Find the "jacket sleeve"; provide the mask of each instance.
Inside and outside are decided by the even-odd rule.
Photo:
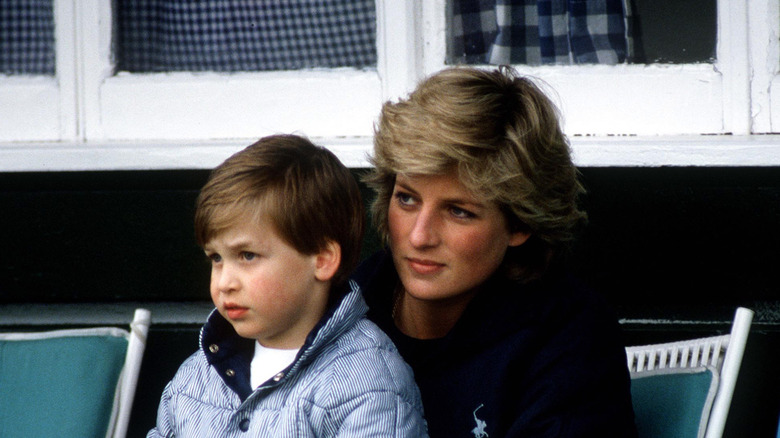
[[[351,400],[343,407],[347,409],[346,415],[338,428],[337,437],[361,437],[424,438],[428,436],[426,424],[421,409],[404,400],[401,396],[391,391],[378,391],[362,395]]]
[[[146,438],[172,438],[175,436],[173,432],[171,423],[172,419],[170,405],[171,399],[170,392],[171,382],[166,387],[162,395],[158,410],[158,414],[156,426],[149,431]]]
[[[369,348],[360,348],[362,341],[358,340],[352,343],[354,350],[341,356],[335,361],[328,364],[328,384],[318,392],[319,406],[327,409],[326,429],[338,437],[376,437],[397,438],[428,437],[427,425],[423,415],[423,407],[418,387],[415,382],[411,368],[406,364],[385,335],[365,320],[363,329],[377,338],[383,346],[378,348],[373,340],[368,342]]]

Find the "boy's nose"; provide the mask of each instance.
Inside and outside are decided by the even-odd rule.
[[[239,282],[237,274],[228,266],[224,266],[218,271],[213,271],[211,275],[216,277],[213,279],[217,290],[222,293],[229,293],[238,289]]]

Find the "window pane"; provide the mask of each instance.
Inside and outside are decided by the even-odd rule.
[[[634,34],[635,48],[635,63],[687,63],[714,62],[717,36],[717,23],[716,0],[633,0],[635,30]]]
[[[448,0],[448,63],[491,64],[597,64],[640,63],[680,63],[713,62],[716,37],[716,19],[715,0]]]
[[[0,73],[11,75],[55,75],[55,50],[53,8],[53,0],[1,0],[0,5]]]
[[[200,0],[192,1],[162,0],[120,0],[116,7],[118,20],[115,50],[118,70],[133,72],[210,71],[229,72],[304,69],[302,68],[367,67],[376,66],[376,16],[374,0],[270,0],[266,1],[246,0]]]

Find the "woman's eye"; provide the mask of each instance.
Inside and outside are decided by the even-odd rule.
[[[396,192],[395,196],[401,206],[410,206],[414,204],[415,202],[412,196],[406,193],[400,192]]]
[[[255,259],[256,255],[255,253],[249,252],[242,252],[242,256],[244,259],[245,260],[250,261],[254,259]]]
[[[473,213],[467,210],[457,207],[451,207],[450,212],[451,210],[451,214],[457,218],[462,219],[468,219],[476,217],[477,216]]]
[[[222,261],[222,257],[218,254],[214,253],[215,254],[207,254],[208,259],[213,263],[218,263]]]

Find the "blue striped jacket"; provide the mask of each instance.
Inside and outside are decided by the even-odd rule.
[[[256,389],[249,388],[249,372],[255,341],[240,338],[225,319],[214,310],[201,331],[201,348],[184,362],[163,393],[159,407],[157,425],[148,434],[148,438],[165,437],[404,437],[427,437],[420,395],[411,371],[387,336],[375,325],[365,318],[367,306],[356,283],[350,282],[350,289],[339,303],[332,308],[312,331],[292,364]]]

